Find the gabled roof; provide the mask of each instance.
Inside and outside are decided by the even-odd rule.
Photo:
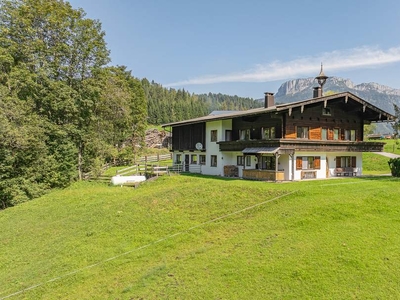
[[[296,102],[277,105],[266,108],[259,108],[242,111],[236,111],[213,115],[206,116],[182,121],[163,124],[161,127],[176,126],[199,123],[210,121],[229,119],[242,116],[248,116],[276,112],[283,112],[290,111],[294,108],[303,107],[323,102],[326,107],[328,101],[343,99],[346,103],[350,100],[355,102],[362,106],[364,113],[367,109],[379,115],[380,118],[377,118],[369,121],[391,121],[395,119],[395,116],[373,105],[359,97],[349,92],[342,92],[326,96],[304,100]]]

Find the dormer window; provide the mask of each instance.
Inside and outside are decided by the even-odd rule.
[[[325,116],[331,116],[331,109],[328,107],[326,107],[322,109],[322,115]]]

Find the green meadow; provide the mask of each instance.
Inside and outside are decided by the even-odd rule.
[[[316,180],[288,183],[269,183],[201,176],[175,175],[162,177],[144,183],[137,188],[114,187],[98,182],[79,182],[66,189],[53,192],[33,201],[0,211],[0,299],[372,299],[400,299],[398,284],[400,276],[400,180],[386,176]]]

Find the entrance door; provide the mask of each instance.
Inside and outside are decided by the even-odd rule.
[[[189,172],[189,166],[190,156],[189,154],[185,154],[184,168],[185,172]]]

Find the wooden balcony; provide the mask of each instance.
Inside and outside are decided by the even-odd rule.
[[[284,179],[284,172],[282,171],[265,170],[253,169],[244,169],[243,172],[243,178],[246,179],[254,180],[267,181],[283,181]]]
[[[242,151],[246,148],[269,147],[280,147],[281,150],[288,149],[293,149],[296,151],[343,152],[382,152],[385,143],[381,142],[365,142],[334,140],[325,140],[287,139],[272,139],[270,140],[243,140],[224,142],[218,142],[220,151],[235,151],[237,152]]]

